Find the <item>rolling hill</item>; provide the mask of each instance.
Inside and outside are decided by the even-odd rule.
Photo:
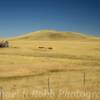
[[[90,37],[91,36],[87,36],[83,34],[75,32],[64,32],[52,30],[42,30],[38,31],[25,34],[21,36],[19,36],[15,38],[12,38],[16,40],[17,39],[22,39],[35,40],[61,40],[74,39],[89,39]]]
[[[9,38],[9,44],[10,42],[9,48],[0,48],[0,86],[1,94],[4,93],[4,95],[2,95],[3,100],[62,100],[66,100],[66,98],[69,98],[70,100],[83,100],[84,97],[86,99],[85,100],[89,100],[89,98],[87,99],[84,95],[82,96],[76,97],[72,95],[76,92],[77,95],[78,91],[82,93],[98,93],[100,90],[100,40],[96,37],[82,35],[81,33],[69,32],[61,32],[53,30],[43,30],[41,31],[32,32],[21,36],[12,38]],[[63,88],[66,94],[66,88],[68,91],[68,93],[72,93],[70,97],[70,99],[69,96],[61,95],[59,97],[59,90],[63,92]],[[97,99],[95,95],[90,99],[93,100],[100,100],[98,97]],[[54,91],[54,95],[49,96],[50,90]],[[41,93],[45,93],[43,94],[40,96]],[[53,49],[48,49],[51,47]],[[47,96],[46,94],[45,96],[46,92],[47,90]],[[43,47],[44,48],[39,48],[39,47]],[[33,94],[36,93],[37,95]],[[39,97],[38,95],[39,92]]]

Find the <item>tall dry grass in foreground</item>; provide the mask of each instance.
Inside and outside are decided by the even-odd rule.
[[[83,40],[79,40],[55,41],[35,41],[27,40],[27,41],[23,39],[24,40],[14,40],[10,41],[10,48],[0,48],[0,82],[1,100],[62,100],[99,100],[100,98],[99,94],[100,88],[100,84],[99,86],[100,78],[99,80],[100,74],[100,41]],[[49,51],[48,47],[52,47],[54,49],[50,50]],[[41,49],[40,49],[39,46],[41,46],[46,47]],[[86,94],[85,96],[83,95]]]

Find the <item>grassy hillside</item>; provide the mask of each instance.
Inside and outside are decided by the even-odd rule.
[[[89,96],[85,96],[83,95],[76,98],[75,96],[71,95],[69,97],[64,94],[66,92],[72,92],[72,93],[76,91],[88,93],[97,93],[98,94],[100,90],[100,59],[100,41],[96,40],[88,39],[82,35],[78,33],[68,33],[64,32],[64,33],[52,31],[43,30],[43,31],[34,32],[27,35],[12,39],[9,40],[10,44],[10,48],[0,48],[0,88],[4,93],[2,96],[4,100],[62,100],[66,100],[66,98],[69,100],[85,100],[89,100]],[[92,100],[100,100],[100,99],[96,94],[92,97]],[[53,92],[55,94],[51,95],[49,95]],[[45,94],[45,89],[48,94]],[[38,48],[40,47],[45,47],[43,48]],[[53,49],[48,49],[51,47]],[[56,40],[60,40],[61,41],[56,41]],[[84,75],[85,72],[85,77]],[[36,94],[33,93],[35,92]]]
[[[35,40],[61,40],[74,39],[88,39],[89,37],[84,35],[80,33],[74,32],[61,32],[53,30],[41,30],[39,31],[28,33],[25,35],[14,38],[17,39],[22,39]]]

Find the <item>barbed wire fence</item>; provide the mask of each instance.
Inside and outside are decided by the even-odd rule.
[[[4,91],[3,87],[0,87],[0,100],[33,100],[34,97],[32,96],[36,96],[32,93],[31,95],[31,93],[33,89],[30,87],[32,89],[27,88],[21,89],[14,88],[12,93],[9,89],[9,91],[4,90],[6,91]],[[68,80],[65,82],[68,82],[79,83],[79,81],[82,88],[83,88],[82,90],[86,95],[87,91],[87,88],[86,90],[87,86],[86,87],[87,83],[86,85],[87,81],[87,78],[86,80],[87,76],[87,72],[83,71],[81,72],[82,76],[82,79],[80,80],[70,80],[72,81]],[[50,81],[54,80],[53,77],[52,78],[49,74],[48,76],[45,81],[46,81],[47,84],[44,85],[47,85],[47,91],[45,92],[48,92],[45,100],[49,100],[51,95],[54,96],[52,93],[52,89],[53,87],[51,86],[55,85]],[[90,97],[92,98],[87,99],[85,95],[82,96],[83,100],[100,100],[100,98]],[[14,95],[11,97],[8,98],[10,99],[7,99],[8,97],[7,98],[8,94],[5,98],[5,96],[7,92],[9,92],[8,95],[10,92],[10,96],[12,94]],[[58,94],[51,100],[59,100],[59,94]],[[72,99],[73,95],[72,97],[68,97],[68,95],[67,95],[64,100],[66,100],[67,97],[67,100],[74,100]],[[38,98],[38,94],[37,93],[37,97],[34,99],[39,100],[37,99],[42,100],[42,98]],[[58,85],[59,82],[57,84],[59,88],[59,83]],[[35,94],[37,91],[34,91]],[[41,91],[42,93],[45,91]],[[61,98],[63,98],[62,96]],[[80,100],[79,98],[78,100]],[[60,81],[60,78],[59,79]]]

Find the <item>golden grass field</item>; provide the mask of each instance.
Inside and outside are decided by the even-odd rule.
[[[62,36],[56,36],[56,39],[53,35],[53,39],[51,40],[52,37],[44,39],[45,35],[43,38],[37,40],[37,39],[34,34],[34,38],[32,41],[32,36],[28,35],[27,39],[27,34],[25,38],[25,36],[21,37],[8,39],[10,44],[10,48],[0,48],[0,82],[1,96],[1,100],[62,100],[100,100],[100,47],[100,40],[95,38],[83,38],[79,37],[71,38],[71,37],[59,39]],[[73,95],[69,96],[64,93],[68,92],[69,90],[71,94],[72,93],[78,91],[85,93],[91,93],[86,96],[82,95],[77,97]],[[49,49],[47,48],[51,47],[54,49]],[[43,48],[38,48],[40,47],[45,47]]]

